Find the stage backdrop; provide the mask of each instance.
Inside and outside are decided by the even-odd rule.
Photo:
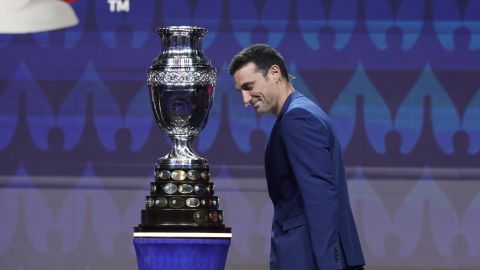
[[[69,2],[79,20],[78,25],[59,30],[26,34],[0,34],[0,268],[5,270],[72,269],[136,269],[132,240],[133,227],[138,224],[156,159],[169,150],[169,141],[154,123],[146,86],[146,70],[161,50],[160,38],[153,32],[156,27],[170,25],[196,25],[206,27],[209,31],[203,42],[204,51],[218,70],[216,96],[207,126],[194,143],[198,152],[209,160],[221,207],[225,212],[225,223],[233,228],[233,238],[226,269],[268,269],[269,240],[272,206],[267,195],[263,167],[263,153],[274,119],[271,115],[257,117],[252,109],[245,109],[227,71],[228,62],[236,52],[253,43],[269,43],[283,53],[296,89],[316,101],[334,120],[347,164],[351,201],[369,269],[479,269],[480,258],[480,1],[469,0],[224,0],[79,0]],[[34,25],[43,12],[41,8],[32,16],[9,16],[16,20],[31,19]],[[30,1],[31,8],[35,8],[44,1]]]

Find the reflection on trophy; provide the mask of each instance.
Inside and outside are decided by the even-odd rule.
[[[158,248],[166,247],[162,240],[175,238],[179,245],[185,247],[192,256],[192,244],[186,245],[182,242],[186,237],[191,241],[208,241],[209,256],[204,255],[205,247],[198,251],[203,263],[210,255],[212,267],[204,269],[223,269],[231,236],[231,230],[223,225],[223,213],[219,208],[218,197],[214,196],[214,185],[209,180],[209,166],[207,160],[199,156],[192,148],[192,140],[205,127],[214,96],[216,79],[216,71],[201,50],[201,38],[208,32],[201,27],[183,26],[157,28],[156,32],[161,36],[163,47],[161,53],[154,61],[148,72],[148,84],[155,121],[170,138],[173,144],[169,153],[159,159],[155,167],[155,181],[151,183],[150,195],[146,197],[146,207],[141,214],[141,224],[135,228],[134,241],[140,270],[155,269],[150,263],[172,252],[164,250],[158,250],[156,257],[152,258],[150,251],[145,251],[145,245],[152,245],[152,236]],[[170,260],[183,254],[176,253],[169,255]],[[212,258],[212,253],[217,248],[218,254]],[[177,264],[173,269],[183,269]],[[186,260],[178,258],[184,264]],[[161,263],[156,263],[160,270]],[[149,266],[144,265],[148,262]]]

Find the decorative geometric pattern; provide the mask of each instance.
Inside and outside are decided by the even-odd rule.
[[[480,263],[480,217],[480,173],[477,169],[480,161],[480,1],[468,0],[262,0],[130,1],[128,10],[115,12],[107,1],[79,0],[71,3],[80,21],[77,26],[62,30],[22,35],[0,34],[0,234],[0,269],[72,268],[85,269],[133,269],[135,265],[131,233],[139,221],[155,160],[169,151],[169,141],[154,123],[147,87],[147,70],[161,50],[154,28],[167,25],[197,25],[209,29],[203,41],[204,51],[218,70],[215,99],[207,125],[197,138],[193,147],[211,163],[211,181],[215,182],[225,216],[224,224],[233,227],[234,234],[227,269],[267,269],[271,207],[263,184],[263,152],[275,119],[269,115],[259,117],[251,110],[245,108],[226,68],[235,53],[252,43],[268,43],[280,50],[284,56],[295,88],[318,103],[333,118],[348,168],[351,199],[367,261],[371,269],[424,269],[434,267],[441,269],[476,268]]]

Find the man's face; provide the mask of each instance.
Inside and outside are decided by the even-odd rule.
[[[245,65],[236,71],[233,76],[236,88],[241,92],[245,107],[252,106],[254,107],[257,113],[261,114],[271,112],[275,112],[277,108],[278,92],[275,88],[274,76],[268,71],[266,78],[260,69],[259,71],[254,63],[250,62]]]

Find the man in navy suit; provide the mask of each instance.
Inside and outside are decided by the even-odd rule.
[[[265,168],[269,195],[274,205],[274,212],[272,228],[270,263],[270,270],[307,270],[362,269],[365,263],[350,205],[341,150],[332,122],[319,106],[293,89],[283,58],[275,49],[263,44],[257,44],[244,49],[233,58],[228,71],[234,78],[235,86],[241,93],[245,107],[252,106],[259,113],[273,113],[277,118],[271,133],[265,154]]]

